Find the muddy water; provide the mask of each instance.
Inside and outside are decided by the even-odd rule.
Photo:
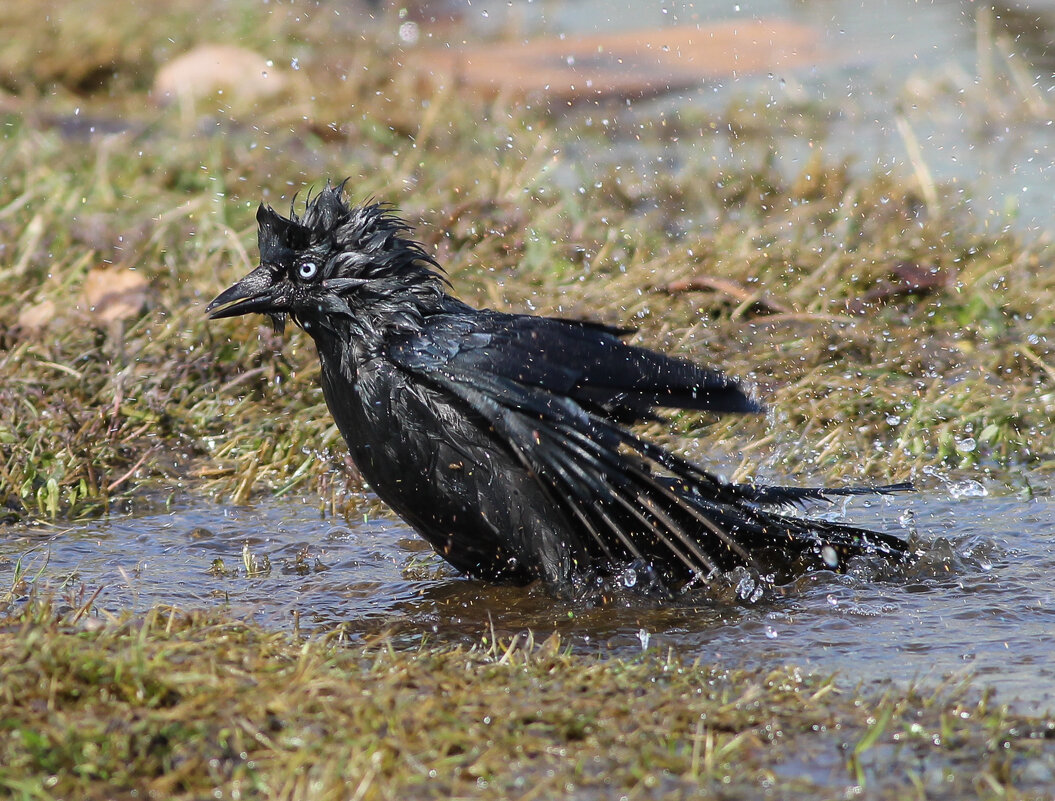
[[[307,501],[269,500],[250,507],[227,508],[189,497],[171,509],[62,527],[8,528],[0,545],[0,586],[10,587],[17,561],[47,590],[75,604],[97,593],[94,615],[166,603],[185,608],[225,608],[238,617],[305,633],[329,631],[341,625],[352,642],[387,632],[397,644],[412,647],[423,641],[477,643],[493,628],[504,639],[530,629],[538,639],[557,631],[576,651],[633,655],[645,648],[674,649],[683,656],[731,666],[772,666],[788,664],[871,683],[920,681],[929,687],[945,677],[975,675],[1003,701],[1025,711],[1055,710],[1055,500],[979,496],[980,484],[960,484],[891,499],[855,502],[825,513],[903,534],[914,527],[926,551],[921,566],[891,580],[817,573],[754,606],[703,599],[697,605],[676,607],[627,602],[600,608],[555,602],[537,589],[495,588],[456,576],[397,520],[355,521],[322,517]]]

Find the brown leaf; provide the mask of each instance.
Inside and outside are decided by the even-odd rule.
[[[118,269],[105,267],[91,269],[86,277],[82,293],[84,305],[93,323],[105,325],[139,315],[147,303],[148,281],[139,273],[129,269]]]
[[[502,42],[480,45],[451,42],[437,48],[423,48],[412,52],[410,63],[426,81],[443,86],[463,86],[485,95],[508,94],[546,97],[558,107],[582,101],[594,102],[601,98],[653,96],[701,84],[707,80],[748,73],[774,73],[831,59],[832,48],[824,48],[820,30],[773,18],[769,19],[744,19],[650,29],[636,28],[629,31],[578,36],[554,36],[522,42]]]
[[[19,314],[17,320],[17,326],[25,331],[38,332],[46,328],[56,316],[56,304],[50,300],[45,300],[23,309]]]
[[[181,97],[196,99],[208,97],[223,91],[228,98],[250,101],[279,94],[289,82],[284,72],[276,68],[263,56],[251,50],[231,45],[206,44],[195,48],[162,66],[155,77],[153,93],[163,103]]]
[[[713,276],[695,276],[690,278],[673,281],[667,284],[666,291],[673,294],[690,291],[709,291],[724,295],[758,314],[791,313],[791,308],[766,296],[764,292],[758,289],[750,289],[731,279]]]
[[[932,266],[925,267],[913,262],[902,261],[895,264],[892,269],[889,278],[881,279],[861,298],[848,302],[848,310],[862,314],[866,309],[906,295],[925,295],[950,286],[955,279],[955,274],[940,267]]]

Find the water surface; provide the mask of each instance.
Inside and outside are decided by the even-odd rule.
[[[190,496],[169,509],[64,526],[8,527],[0,545],[0,586],[10,586],[18,559],[45,589],[77,604],[97,593],[93,614],[145,609],[160,602],[187,609],[220,607],[241,618],[307,634],[343,629],[352,644],[383,632],[399,646],[415,647],[423,641],[477,644],[492,631],[506,639],[530,628],[538,640],[556,631],[577,651],[632,656],[646,648],[674,649],[683,656],[733,667],[793,665],[868,683],[917,681],[930,687],[949,676],[974,676],[997,692],[997,699],[1028,713],[1055,709],[1055,504],[1051,497],[977,496],[981,485],[973,483],[889,498],[855,501],[824,513],[906,535],[914,527],[926,551],[920,567],[885,580],[817,572],[758,604],[704,600],[691,607],[624,600],[601,608],[554,600],[537,588],[494,587],[457,576],[398,520],[353,521],[321,516],[315,504],[289,499],[270,499],[235,509]]]
[[[1010,226],[1036,236],[1049,236],[1055,222],[1050,199],[1055,191],[1055,140],[1051,128],[1055,105],[1055,2],[965,4],[959,0],[827,0],[754,0],[750,2],[611,0],[544,3],[529,2],[470,7],[451,41],[505,29],[520,32],[525,40],[537,35],[559,35],[571,42],[576,35],[677,26],[706,26],[735,20],[780,19],[806,27],[816,33],[818,44],[815,63],[778,69],[768,75],[732,72],[724,78],[711,78],[695,89],[675,91],[656,98],[629,101],[630,120],[617,115],[619,103],[602,105],[593,116],[596,125],[614,124],[627,140],[601,152],[582,150],[572,141],[562,143],[568,165],[635,164],[664,175],[699,162],[733,168],[757,165],[758,152],[721,136],[728,108],[757,108],[759,99],[791,116],[768,126],[760,145],[777,153],[779,166],[790,176],[799,175],[820,152],[830,161],[848,160],[855,171],[901,174],[912,180],[922,170],[937,182],[949,183],[984,225]],[[633,134],[637,124],[678,118],[685,110],[712,112],[719,125],[719,137],[685,135],[654,152],[640,146]],[[802,132],[800,116],[814,114],[825,120],[823,138]]]

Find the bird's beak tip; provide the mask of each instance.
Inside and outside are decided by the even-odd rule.
[[[267,313],[280,311],[276,306],[273,282],[258,268],[221,293],[206,306],[205,312],[210,319],[226,318],[254,312]]]
[[[216,319],[223,316],[223,308],[219,296],[211,301],[205,308],[205,314],[211,319]]]
[[[231,290],[237,289],[237,285],[223,292],[206,306],[205,312],[210,319],[216,319],[237,316],[243,314],[247,310],[243,308],[247,301],[252,301],[251,297],[240,296],[236,297],[229,297]]]

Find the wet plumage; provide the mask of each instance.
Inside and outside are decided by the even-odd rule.
[[[781,581],[808,567],[841,568],[854,555],[880,555],[897,561],[906,557],[906,543],[890,535],[768,508],[855,491],[732,485],[632,432],[630,423],[657,419],[657,407],[741,413],[761,410],[736,382],[719,371],[622,342],[627,330],[592,323],[474,309],[451,296],[439,265],[409,235],[408,227],[384,205],[348,206],[339,187],[329,186],[309,201],[303,214],[284,217],[263,204],[258,213],[261,266],[216,298],[207,309],[213,318],[256,312],[268,314],[280,329],[289,317],[311,335],[318,349],[325,399],[361,473],[375,493],[460,571],[477,578],[522,584],[541,579],[555,593],[570,594],[629,572],[641,587],[671,597],[740,565],[766,581]]]

